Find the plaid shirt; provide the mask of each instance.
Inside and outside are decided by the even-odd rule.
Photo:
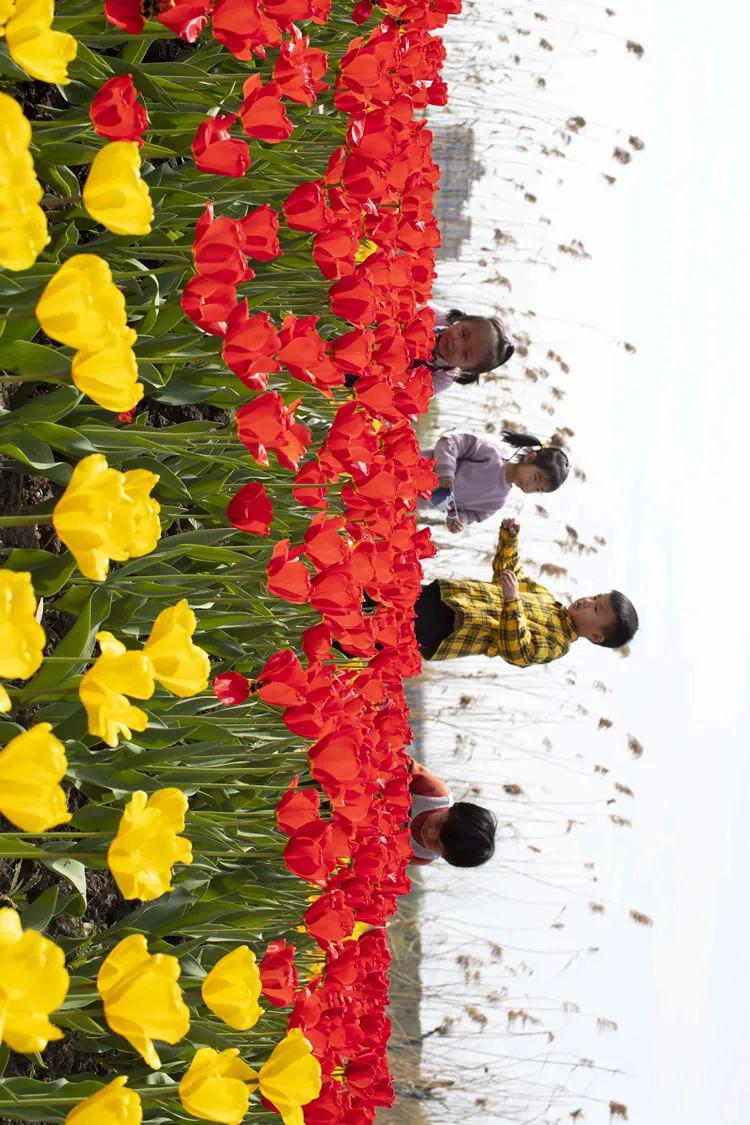
[[[443,660],[472,655],[500,656],[509,663],[522,667],[550,662],[564,655],[577,636],[569,611],[557,601],[547,589],[525,576],[519,565],[517,538],[501,530],[493,565],[493,580],[489,582],[468,579],[460,581],[439,580],[441,599],[458,614],[459,627],[440,644],[432,659]],[[520,598],[506,601],[498,584],[501,570],[512,570],[518,579]]]

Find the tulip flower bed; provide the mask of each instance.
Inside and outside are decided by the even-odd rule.
[[[0,1120],[73,1123],[280,1120],[288,1125],[366,1122],[393,1099],[387,1068],[387,923],[408,881],[405,677],[420,670],[410,618],[430,537],[415,529],[414,502],[435,480],[412,431],[431,394],[432,313],[427,309],[439,236],[432,211],[437,174],[422,110],[445,99],[439,30],[460,0],[455,0],[173,0],[65,0],[0,0],[0,444],[3,508],[0,518],[0,872],[2,876],[0,1010]]]

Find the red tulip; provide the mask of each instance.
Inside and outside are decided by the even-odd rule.
[[[307,658],[309,668],[318,665],[328,658],[330,653],[332,637],[330,628],[324,623],[309,627],[302,633],[301,642],[303,650]]]
[[[310,574],[303,563],[299,561],[299,556],[302,552],[300,547],[290,551],[290,540],[284,539],[275,544],[266,572],[268,589],[270,593],[296,604],[303,604],[309,601],[310,587]]]
[[[143,144],[142,137],[149,124],[148,114],[144,105],[138,99],[138,92],[129,73],[110,78],[99,88],[90,105],[89,113],[95,132],[109,140],[122,140],[135,142],[139,146]]]
[[[131,34],[139,34],[145,26],[145,20],[142,13],[141,0],[105,0],[105,15],[108,22]]]
[[[340,370],[359,375],[364,374],[372,362],[372,354],[375,338],[371,329],[366,328],[353,330],[336,338],[332,341],[332,360]]]
[[[294,963],[295,947],[287,944],[284,938],[269,944],[259,967],[264,997],[274,1006],[283,1007],[292,1004],[298,984],[297,972]]]
[[[199,170],[204,172],[241,178],[248,170],[251,162],[249,144],[242,139],[230,137],[229,129],[237,120],[237,114],[226,114],[209,118],[198,126],[192,146],[193,157]]]
[[[240,673],[230,672],[217,674],[214,678],[212,684],[213,692],[220,701],[228,706],[238,705],[244,703],[250,695],[250,681]]]
[[[327,492],[326,477],[322,472],[320,466],[316,461],[312,461],[299,470],[294,479],[295,483],[293,494],[297,502],[307,507],[322,509],[327,508]]]
[[[323,784],[331,784],[336,785],[352,781],[357,778],[361,768],[359,750],[360,740],[357,732],[353,729],[333,732],[320,739],[309,749],[310,769],[312,776]]]
[[[196,225],[193,253],[196,272],[219,283],[236,285],[254,275],[248,270],[246,257],[242,247],[241,229],[237,221],[228,217],[214,218],[213,205],[208,203],[201,218]]]
[[[246,385],[254,389],[263,389],[267,386],[268,374],[279,370],[279,365],[275,357],[279,347],[279,336],[267,312],[249,315],[247,301],[243,300],[237,305],[230,315],[222,354],[225,363]]]
[[[135,409],[128,411],[121,412],[117,416],[117,420],[124,424],[130,424],[133,422],[135,415]]]
[[[372,324],[376,318],[375,308],[376,302],[376,297],[374,289],[370,281],[362,275],[356,275],[352,277],[346,277],[336,282],[330,287],[329,294],[331,309],[334,314],[356,325]]]
[[[354,928],[355,920],[353,912],[346,904],[343,894],[339,891],[325,893],[315,900],[305,913],[305,925],[308,932],[320,943],[338,942],[349,936]]]
[[[346,836],[334,821],[326,821],[318,819],[309,822],[296,831],[287,844],[284,850],[284,861],[288,869],[298,877],[321,886],[325,884],[326,878],[338,864],[340,860],[349,856],[349,845]]]
[[[278,46],[281,41],[281,31],[276,20],[267,15],[259,0],[218,0],[213,12],[212,21],[212,33],[215,39],[224,45],[239,59],[248,60],[255,54],[265,59],[265,47],[270,46]]]
[[[294,378],[317,387],[320,391],[330,397],[330,387],[342,384],[344,380],[341,374],[328,358],[326,350],[326,344],[316,329],[318,316],[310,316],[299,318],[290,313],[283,322],[279,334],[281,346],[278,357]]]
[[[328,281],[353,274],[355,270],[355,258],[360,242],[359,232],[347,220],[331,225],[316,235],[313,244],[313,257],[320,272]]]
[[[266,662],[256,679],[258,693],[266,703],[278,706],[293,706],[305,701],[308,682],[307,674],[295,653],[290,649],[284,649],[273,654]]]
[[[280,831],[290,836],[306,824],[318,819],[320,802],[318,790],[314,789],[300,788],[294,787],[288,788],[275,809],[276,820]]]
[[[317,570],[322,571],[335,564],[343,562],[348,559],[351,553],[351,548],[349,542],[338,534],[345,526],[344,518],[327,519],[324,514],[320,513],[314,517],[304,537],[305,553]]]
[[[283,95],[293,101],[309,106],[313,104],[319,91],[328,89],[328,84],[319,81],[328,69],[328,61],[326,53],[322,50],[309,47],[309,37],[305,37],[293,26],[291,32],[292,37],[282,43],[273,72],[273,77]]]
[[[226,334],[229,315],[237,304],[237,291],[234,285],[215,281],[210,278],[197,274],[189,279],[182,292],[181,304],[186,314],[199,328],[208,333],[221,336]]]
[[[294,128],[293,124],[289,119],[280,98],[279,86],[273,82],[263,85],[261,77],[256,74],[250,76],[243,85],[244,98],[239,110],[243,125],[247,134],[267,143],[275,144],[288,139]]]
[[[185,41],[189,43],[195,42],[208,23],[208,16],[215,0],[169,0],[168,5],[163,5],[159,13],[156,17],[158,21],[176,33]]]
[[[308,1103],[304,1106],[305,1125],[336,1125],[340,1122],[357,1120],[362,1125],[367,1125],[367,1118],[353,1111],[350,1095],[342,1083],[333,1079],[329,1079],[323,1082],[320,1095],[315,1100]]]
[[[283,205],[284,212],[287,224],[290,228],[314,232],[318,232],[324,230],[330,222],[331,217],[323,190],[323,181],[319,180],[300,184],[289,196]]]
[[[427,88],[427,100],[431,106],[444,106],[448,105],[448,89],[441,78],[434,78]]]
[[[352,12],[351,18],[355,24],[364,24],[370,19],[373,10],[374,4],[373,0],[359,0]]]
[[[312,435],[308,427],[298,422],[294,422],[289,427],[274,448],[278,461],[284,468],[295,472],[311,441]]]
[[[269,15],[276,19],[279,24],[284,25],[297,20],[306,20],[313,15],[315,8],[314,0],[263,0],[264,8]]]
[[[277,257],[282,253],[278,237],[279,227],[278,213],[268,204],[264,204],[240,220],[244,252],[249,256],[260,261],[269,261]]]
[[[251,482],[242,487],[234,496],[227,507],[227,516],[234,527],[250,534],[266,536],[270,533],[270,525],[273,518],[273,507],[262,483],[258,482]]]

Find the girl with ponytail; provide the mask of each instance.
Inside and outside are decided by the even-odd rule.
[[[559,447],[545,445],[533,435],[503,430],[502,439],[517,452],[511,459],[505,459],[494,445],[469,433],[447,433],[440,437],[433,450],[426,450],[423,455],[434,458],[439,485],[430,498],[419,503],[422,507],[448,511],[447,526],[451,532],[461,531],[466,525],[485,520],[503,507],[513,486],[525,493],[545,493],[557,490],[568,477],[569,463],[566,453]]]
[[[514,347],[507,337],[504,326],[499,318],[467,314],[455,308],[447,312],[434,308],[436,316],[435,335],[435,347],[432,359],[428,364],[433,371],[433,390],[436,395],[455,385],[466,385],[478,383],[480,375],[504,365],[514,354]]]

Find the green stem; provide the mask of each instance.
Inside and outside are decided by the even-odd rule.
[[[0,517],[0,527],[19,527],[24,526],[47,525],[52,524],[53,518],[51,514],[46,515],[38,514],[22,514],[11,516],[4,516]]]

